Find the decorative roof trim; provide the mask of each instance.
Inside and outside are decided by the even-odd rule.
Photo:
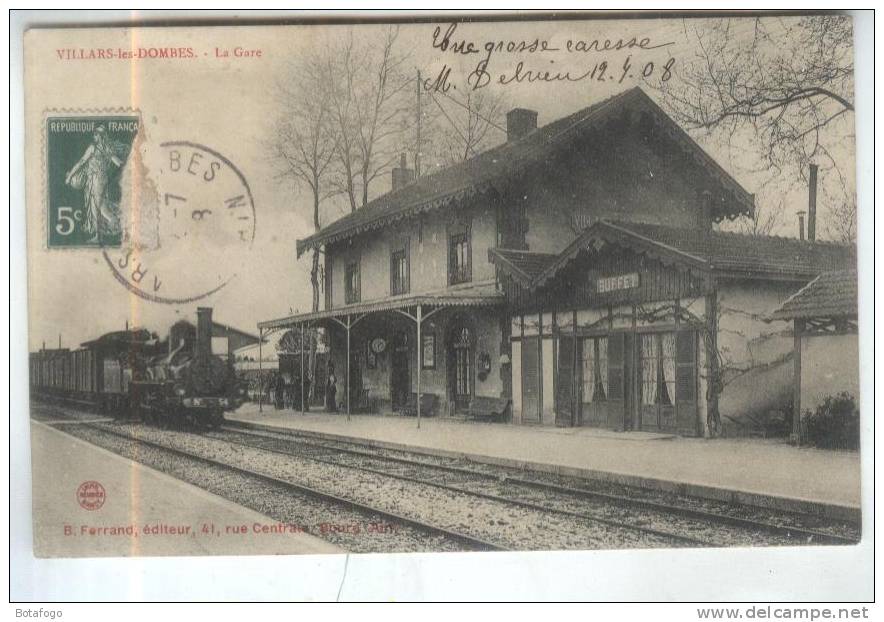
[[[508,170],[501,172],[490,172],[485,179],[450,189],[403,207],[389,206],[367,222],[350,225],[331,232],[321,230],[306,238],[296,241],[296,249],[298,258],[308,250],[324,244],[328,244],[373,230],[423,212],[429,211],[487,190],[502,179],[511,177],[550,151],[559,147],[559,143],[568,141],[581,131],[592,128],[595,124],[608,118],[610,112],[616,109],[616,105],[633,100],[648,109],[655,120],[660,122],[666,134],[675,140],[696,162],[733,195],[735,201],[743,205],[750,214],[754,211],[754,195],[750,194],[695,141],[652,99],[638,86],[598,103],[598,108],[590,110],[585,116],[575,121],[544,142],[534,145],[523,143],[532,133],[514,143],[506,143],[494,148],[510,150],[522,148]],[[720,216],[734,219],[740,212],[730,212]],[[334,221],[329,227],[340,221]]]
[[[606,243],[612,243],[634,248],[637,241],[642,247],[641,251],[663,261],[667,264],[678,263],[709,271],[713,266],[706,260],[695,256],[668,245],[646,237],[604,220],[600,220],[590,226],[562,252],[557,260],[534,278],[529,287],[534,290],[544,285],[577,257],[593,240],[600,240]]]
[[[504,302],[504,296],[501,292],[487,293],[470,293],[468,289],[465,293],[452,292],[448,293],[411,295],[401,298],[379,300],[353,304],[315,312],[294,315],[258,323],[259,330],[273,329],[297,325],[307,322],[318,321],[343,317],[350,315],[361,315],[407,308],[419,305],[442,307],[493,306]]]
[[[405,219],[449,205],[453,202],[458,202],[488,191],[492,186],[492,181],[485,181],[475,185],[463,187],[399,210],[379,214],[376,218],[361,224],[356,225],[328,235],[321,231],[307,238],[296,241],[296,250],[298,258],[306,251],[324,244],[329,244],[361,234],[382,228]]]

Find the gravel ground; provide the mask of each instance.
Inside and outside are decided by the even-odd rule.
[[[626,527],[604,525],[597,522],[553,514],[549,512],[524,508],[507,503],[478,498],[471,494],[446,491],[431,485],[408,482],[347,467],[326,465],[308,459],[282,456],[259,449],[235,445],[201,435],[165,431],[138,425],[122,425],[114,427],[150,441],[164,444],[229,464],[246,467],[278,478],[300,483],[343,497],[370,504],[382,509],[519,550],[584,549],[670,547],[684,545],[675,539],[643,533]]]
[[[366,467],[404,476],[457,487],[467,490],[595,517],[616,523],[683,535],[718,546],[796,545],[795,538],[771,533],[767,531],[734,526],[652,510],[638,508],[599,499],[588,499],[570,494],[535,488],[503,477],[450,472],[423,461],[419,465],[398,463],[382,457],[370,457],[345,453],[323,444],[317,446],[303,443],[275,435],[271,437],[258,436],[253,434],[224,431],[211,436],[288,453],[299,453],[356,467]]]
[[[438,535],[429,534],[404,525],[394,525],[390,528],[368,531],[368,525],[390,525],[390,521],[384,517],[331,506],[327,503],[226,469],[191,460],[111,434],[91,426],[71,426],[64,427],[65,432],[94,444],[183,480],[281,522],[305,526],[311,534],[355,553],[388,552],[439,552],[468,550],[463,545]],[[322,532],[322,524],[330,526]]]
[[[141,434],[147,439],[165,443],[172,439],[188,438],[187,444],[174,446],[223,461],[228,456],[238,456],[240,467],[253,468],[243,450],[264,454],[259,471],[300,482],[397,513],[497,542],[505,537],[505,545],[514,548],[603,548],[673,546],[673,541],[605,525],[511,506],[439,489],[426,490],[429,486],[398,481],[343,466],[364,466],[396,474],[447,484],[473,491],[515,499],[681,535],[724,546],[795,545],[805,542],[766,531],[725,525],[602,500],[592,500],[518,484],[514,478],[596,492],[798,528],[802,528],[859,539],[860,530],[857,526],[814,516],[751,507],[576,478],[569,478],[399,450],[380,449],[350,442],[319,439],[286,431],[250,433],[224,431],[211,436],[343,463],[335,468],[304,459],[275,457],[266,459],[266,452],[228,445],[223,453],[204,436],[149,428],[136,424],[115,424],[112,429]],[[95,419],[97,414],[48,404],[32,405],[32,416],[38,420]],[[441,471],[437,466],[451,466],[472,471],[481,475],[467,475]],[[426,466],[401,465],[382,458],[391,457],[418,462]],[[354,450],[374,454],[375,458],[346,454],[338,449]],[[271,472],[264,469],[264,462],[271,464]]]
[[[432,456],[413,452],[377,448],[347,442],[313,438],[285,432],[276,433],[263,431],[259,434],[275,438],[295,440],[331,449],[339,448],[373,453],[381,457],[401,458],[433,466],[450,466],[467,469],[500,479],[513,478],[630,498],[639,501],[644,501],[774,524],[779,526],[815,530],[828,534],[859,540],[862,529],[857,525],[817,516],[739,505],[664,492],[643,489],[578,478],[572,478],[477,463],[465,460]],[[754,532],[745,528],[730,528],[729,532],[720,540],[723,544],[756,546],[760,545],[799,544],[795,538],[773,535],[765,530]],[[685,529],[698,522],[694,519],[686,519]],[[695,534],[700,538],[706,538],[702,528]],[[639,510],[633,508],[628,510],[631,515]],[[563,495],[555,495],[552,500],[560,499]],[[694,536],[694,531],[684,533]],[[728,529],[719,525],[717,529]]]

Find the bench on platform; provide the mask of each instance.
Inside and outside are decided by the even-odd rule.
[[[423,393],[421,396],[420,408],[421,406],[421,416],[431,417],[436,415],[438,411],[439,400],[439,396],[435,394]],[[405,404],[402,409],[402,414],[409,416],[417,416],[417,393],[411,392]]]
[[[470,401],[467,411],[467,416],[472,419],[494,421],[505,421],[507,418],[510,404],[510,400],[505,398],[499,398],[475,396]]]
[[[351,411],[355,413],[373,413],[377,411],[377,407],[376,400],[370,396],[370,389],[366,388],[361,388],[355,396],[351,397]]]

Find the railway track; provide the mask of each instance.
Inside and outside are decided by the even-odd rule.
[[[360,480],[354,469],[340,465],[325,465],[290,454],[285,462],[278,459],[279,454],[255,447],[246,452],[235,449],[243,445],[215,440],[208,436],[165,431],[147,426],[85,423],[78,428],[92,429],[121,438],[144,449],[156,448],[181,452],[189,459],[226,456],[209,462],[240,470],[255,473],[253,466],[258,465],[260,475],[285,475],[271,478],[307,487],[332,502],[365,506],[398,519],[410,520],[444,530],[453,538],[469,542],[467,550],[617,548],[708,546],[708,542],[659,530],[638,528],[610,521],[597,521],[577,512],[553,511],[536,504],[516,503],[499,497],[437,486],[414,478],[406,480],[383,473],[372,473],[373,481]],[[412,485],[410,489],[395,482],[406,482]],[[196,451],[187,451],[188,445]]]
[[[318,463],[333,466],[354,469],[381,476],[433,487],[452,492],[465,494],[503,504],[514,505],[532,510],[595,522],[617,529],[626,529],[675,542],[682,545],[701,547],[715,547],[724,545],[718,542],[657,529],[627,521],[609,519],[602,516],[550,506],[508,495],[503,495],[486,492],[465,486],[448,483],[429,477],[419,477],[405,473],[371,467],[367,465],[338,460],[332,458],[293,452],[270,446],[265,442],[250,443],[223,437],[224,432],[208,434],[209,438],[220,438],[226,442],[287,456],[305,457]],[[435,470],[476,477],[477,473],[466,469],[447,467],[438,468],[434,465],[402,459],[390,459],[355,450],[349,450],[345,453],[377,461],[388,461],[406,465],[413,469]],[[278,442],[292,443],[286,439],[281,439],[252,432],[243,432],[236,430],[233,434],[240,434],[270,441],[271,445]],[[326,449],[320,444],[301,443],[309,447]],[[329,457],[337,450],[333,449],[327,453]],[[484,479],[493,479],[483,474],[479,474]]]
[[[236,474],[247,482],[260,482],[268,487],[297,497],[317,500],[335,509],[327,513],[340,519],[341,508],[362,518],[365,522],[391,524],[434,537],[435,541],[431,550],[437,550],[441,540],[443,550],[479,551],[503,551],[508,549],[503,545],[399,514],[358,501],[338,496],[303,484],[282,479],[257,471],[233,465],[180,449],[154,442],[123,432],[113,430],[105,425],[86,420],[77,420],[80,426],[98,434],[113,437],[138,446],[139,452],[145,448],[183,460],[208,466],[213,470]],[[64,432],[79,438],[84,436],[70,433],[70,426],[65,426]],[[92,443],[96,440],[95,435],[90,435]]]
[[[461,487],[374,468],[351,461],[345,464],[336,455],[347,455],[361,460],[400,465],[406,468],[452,474],[469,480],[500,481],[502,477],[506,483],[556,495],[615,504],[640,510],[656,512],[668,516],[677,516],[714,525],[724,525],[754,532],[762,532],[783,538],[794,544],[852,545],[858,543],[859,538],[792,525],[788,525],[668,503],[565,485],[521,477],[502,467],[484,471],[465,467],[393,455],[390,450],[377,451],[347,447],[348,443],[318,441],[312,437],[287,431],[278,433],[260,432],[229,425],[222,428],[222,433],[233,433],[260,439],[253,443],[240,443],[283,454],[292,454],[284,448],[273,447],[274,443],[286,442],[307,450],[303,454],[317,461],[332,464],[343,464],[350,467],[461,491],[471,492]],[[718,542],[667,534],[696,546],[722,546]],[[603,517],[584,515],[584,517],[605,522]],[[656,532],[634,524],[635,529]],[[517,499],[509,499],[513,503],[522,503]],[[548,507],[548,511],[560,511]],[[485,493],[472,492],[481,496]],[[667,533],[656,531],[657,535]]]
[[[486,551],[494,551],[507,550],[503,546],[448,529],[400,515],[368,504],[337,496],[303,484],[281,479],[259,472],[208,458],[180,449],[171,447],[119,432],[110,432],[102,426],[103,431],[157,450],[165,451],[185,459],[203,463],[237,473],[247,478],[259,480],[283,489],[363,513],[370,517],[378,516],[386,520],[411,527],[417,530],[439,535],[465,545],[471,550]]]
[[[507,526],[491,534],[466,522],[455,523],[459,528],[453,530],[446,514],[448,501],[430,510],[440,512],[439,522],[425,510],[390,511],[389,503],[365,491],[380,482],[385,486],[411,486],[408,493],[420,498],[423,489],[431,489],[503,508],[516,508],[536,516],[545,515],[578,524],[595,524],[598,534],[616,534],[614,541],[626,546],[742,546],[813,544],[843,545],[856,543],[860,536],[787,524],[796,517],[785,517],[786,524],[736,514],[747,509],[735,505],[730,514],[637,496],[635,490],[622,494],[584,488],[576,482],[557,482],[538,474],[536,479],[516,469],[477,464],[472,469],[453,459],[436,458],[402,450],[378,449],[352,442],[321,439],[294,431],[272,432],[229,426],[208,434],[182,434],[133,425],[134,434],[122,430],[123,426],[87,420],[82,424],[158,451],[171,452],[183,460],[199,461],[218,469],[222,468],[248,478],[352,512],[372,513],[392,522],[444,538],[465,550],[500,550],[532,548],[523,542],[508,541]],[[199,443],[211,442],[287,458],[293,464],[306,461],[326,468],[314,471],[335,472],[343,479],[363,479],[364,491],[355,486],[341,488],[325,480],[317,487],[309,470],[281,477],[232,463],[207,457]],[[591,538],[584,545],[574,542],[555,548],[607,548]],[[144,435],[162,437],[159,442]],[[197,451],[186,449],[190,442]]]

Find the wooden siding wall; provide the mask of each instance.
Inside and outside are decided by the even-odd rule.
[[[665,265],[658,261],[621,248],[608,247],[609,252],[595,253],[586,250],[568,267],[556,276],[550,285],[532,293],[510,277],[500,277],[501,285],[512,307],[519,313],[533,313],[554,308],[561,310],[583,308],[600,308],[609,305],[633,304],[702,296],[706,289],[701,274],[682,271]],[[596,287],[598,278],[622,275],[631,273],[639,273],[639,287],[598,293]]]

